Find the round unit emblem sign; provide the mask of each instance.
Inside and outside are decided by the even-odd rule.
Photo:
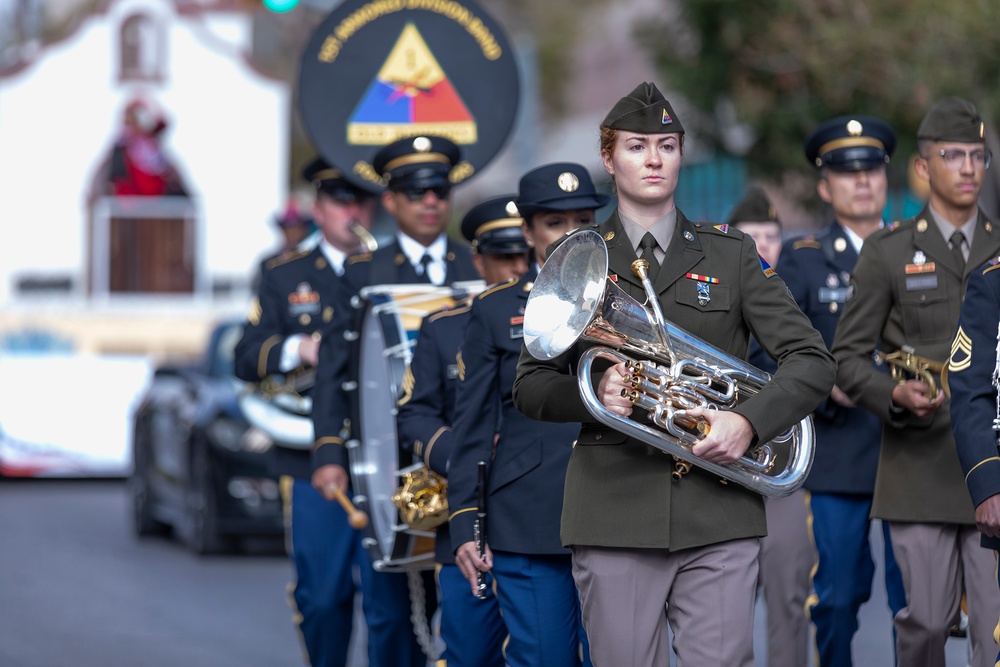
[[[324,20],[311,38],[302,58],[299,86],[300,115],[316,148],[328,162],[338,167],[357,185],[370,188],[383,185],[370,161],[381,146],[404,137],[432,134],[447,137],[460,146],[464,160],[452,170],[451,179],[455,184],[474,176],[500,151],[512,128],[519,100],[518,72],[511,46],[499,25],[476,4],[467,0],[346,0]]]

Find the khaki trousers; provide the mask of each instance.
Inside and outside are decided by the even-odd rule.
[[[753,667],[753,626],[755,593],[758,570],[759,539],[754,538],[726,542],[674,552],[663,549],[629,549],[594,547],[573,547],[573,574],[581,599],[583,623],[590,642],[594,667],[667,667],[670,663],[668,625],[674,636],[673,645],[678,667]]]
[[[768,535],[761,539],[760,564],[760,582],[767,611],[767,667],[802,667],[807,664],[810,641],[810,623],[805,611],[805,605],[811,591],[810,575],[818,557],[808,529],[808,492],[801,489],[790,495],[778,498],[765,498]]]
[[[967,595],[969,622],[969,638],[972,648],[972,667],[992,667],[998,652],[992,634],[1000,616],[1000,597],[996,577],[996,558],[993,551],[980,547],[980,535],[975,526],[891,522],[890,533],[893,547],[903,580],[907,604],[895,617],[898,663],[902,667],[946,667],[944,646],[950,627],[959,621],[961,595]]]

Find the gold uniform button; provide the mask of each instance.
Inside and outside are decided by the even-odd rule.
[[[603,434],[599,433],[594,436],[595,441],[596,440],[600,440],[602,439],[602,435]]]
[[[831,302],[829,305],[829,311],[832,313],[836,313],[838,310],[839,306],[837,302]]]
[[[299,323],[302,325],[307,325],[310,323],[311,319],[310,315],[306,314],[302,314],[299,318]]]

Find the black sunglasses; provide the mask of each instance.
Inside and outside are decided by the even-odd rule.
[[[450,185],[443,185],[431,187],[414,187],[402,188],[396,191],[405,195],[409,201],[414,202],[422,201],[428,191],[432,192],[440,201],[449,198],[451,187]]]

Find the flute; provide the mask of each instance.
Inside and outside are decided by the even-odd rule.
[[[486,465],[484,461],[478,461],[478,482],[477,487],[478,505],[474,527],[474,538],[480,561],[484,560],[485,555],[486,513]],[[486,599],[486,585],[484,572],[477,570],[476,597],[480,599]]]

